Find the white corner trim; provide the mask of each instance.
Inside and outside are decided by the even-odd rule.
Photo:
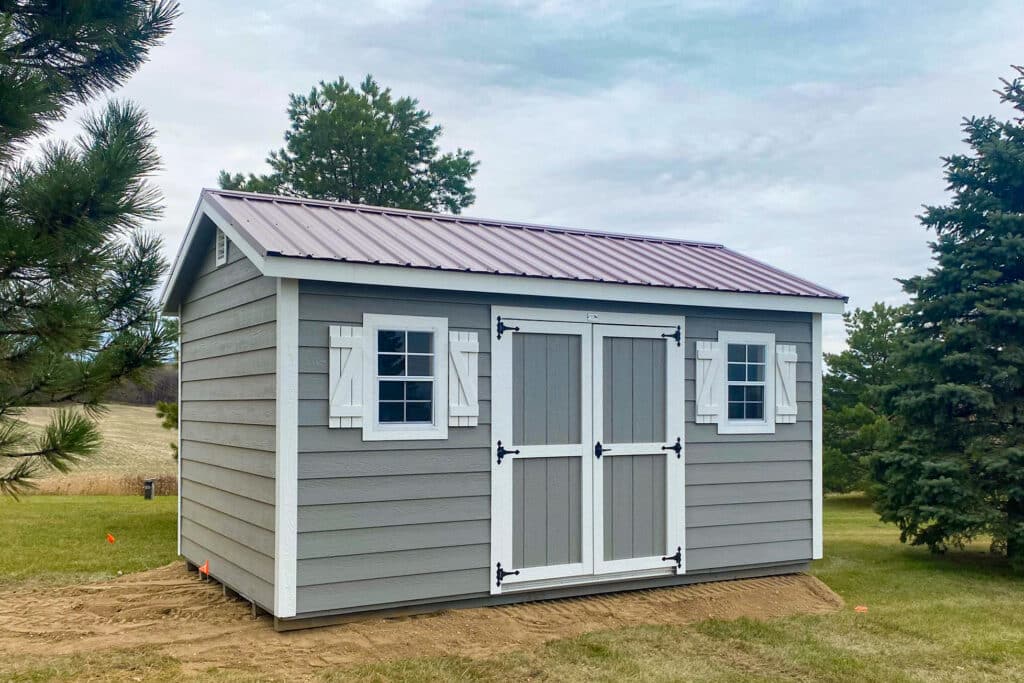
[[[179,322],[178,335],[177,366],[177,400],[178,406],[176,439],[177,447],[177,523],[177,556],[182,555],[182,455],[181,418],[182,412],[181,408],[182,398],[182,339],[181,326]],[[181,320],[181,304],[177,311],[179,321]]]
[[[363,404],[362,437],[364,441],[444,440],[448,439],[448,380],[449,333],[447,318],[388,314],[363,313]],[[434,335],[433,425],[408,424],[380,425],[378,418],[377,346],[377,329],[393,329],[430,332]]]
[[[275,571],[274,592],[274,613],[279,618],[293,617],[296,613],[297,576],[297,500],[298,478],[297,467],[298,435],[298,281],[290,279],[278,279],[276,303],[276,423]]]
[[[823,555],[823,444],[823,412],[822,389],[823,382],[822,367],[823,358],[822,333],[822,315],[819,313],[812,316],[812,494],[812,559],[821,559]]]
[[[738,332],[734,331],[719,331],[718,340],[721,345],[721,357],[719,382],[722,389],[722,397],[721,408],[718,414],[718,434],[774,434],[776,430],[775,399],[775,333]],[[730,420],[728,416],[728,344],[756,344],[765,345],[764,419],[760,421],[746,420]]]

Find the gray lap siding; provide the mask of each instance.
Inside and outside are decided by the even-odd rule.
[[[181,313],[181,554],[198,566],[209,560],[210,574],[268,610],[274,605],[275,443],[276,281],[262,276],[238,250],[229,247],[229,263],[216,268],[211,239],[191,288],[184,297]]]
[[[490,349],[494,341],[490,305],[503,305],[682,315],[686,317],[686,463],[687,572],[698,573],[761,565],[807,562],[811,557],[811,314],[617,304],[342,285],[302,281],[299,296],[298,615],[486,597],[493,572],[489,569],[491,436],[490,431]],[[362,442],[360,429],[328,429],[328,325],[361,325],[364,312],[447,317],[451,331],[477,331],[480,344],[480,425],[472,428],[451,427],[446,441]],[[716,339],[720,330],[774,332],[777,343],[795,344],[798,352],[798,422],[778,425],[774,435],[718,435],[715,426],[694,423],[694,341]],[[220,413],[235,416],[229,404]],[[261,410],[250,421],[260,422]]]

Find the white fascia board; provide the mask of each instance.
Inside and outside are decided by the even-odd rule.
[[[846,308],[843,300],[781,295],[727,292],[570,280],[445,270],[268,256],[263,259],[262,271],[267,276],[343,283],[548,297],[688,306],[842,314]]]

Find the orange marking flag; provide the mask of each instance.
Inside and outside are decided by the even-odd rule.
[[[205,575],[209,575],[209,562],[210,561],[206,560],[203,565],[198,567],[198,572]]]
[[[107,542],[111,544],[115,543],[115,538],[112,534],[108,533],[107,532],[106,538]]]
[[[862,613],[867,613],[868,611],[868,607],[863,605],[859,605],[854,608],[855,612]]]

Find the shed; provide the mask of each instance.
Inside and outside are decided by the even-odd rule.
[[[191,565],[208,563],[209,575],[274,615],[279,630],[329,622],[366,612],[424,611],[803,571],[822,554],[822,315],[842,313],[845,297],[716,244],[580,230],[209,189],[202,192],[163,296],[163,311],[180,318],[179,551]]]

